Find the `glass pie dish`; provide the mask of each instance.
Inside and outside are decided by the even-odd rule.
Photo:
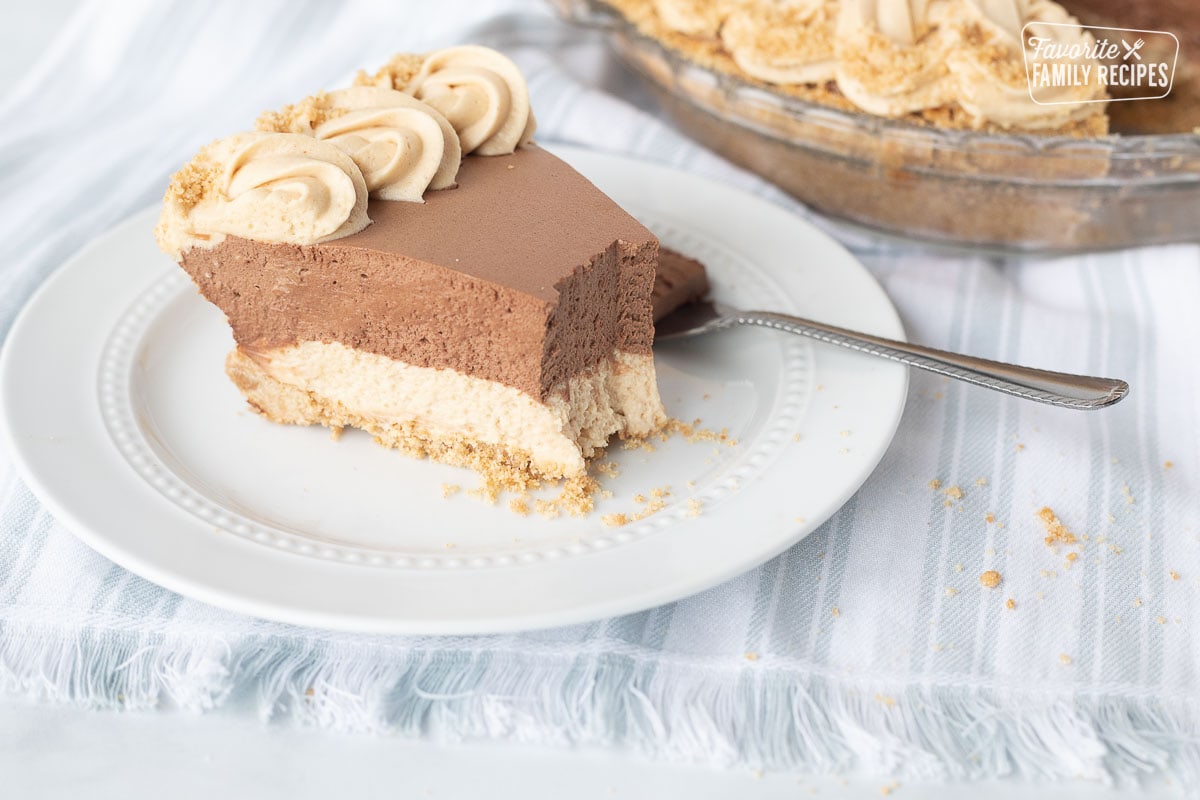
[[[1083,138],[943,129],[836,108],[788,95],[727,73],[702,67],[637,29],[621,13],[600,0],[552,0],[562,17],[577,24],[604,29],[619,56],[639,74],[668,115],[686,134],[730,160],[762,176],[825,215],[886,232],[949,244],[1018,251],[1077,251],[1200,239],[1200,137],[1193,133]]]

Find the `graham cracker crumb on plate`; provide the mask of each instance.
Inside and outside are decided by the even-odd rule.
[[[1163,468],[1167,470],[1173,469],[1174,465],[1173,461],[1168,460],[1163,463]]]
[[[688,499],[688,510],[686,515],[689,517],[698,517],[702,512],[703,502],[695,498]]]
[[[982,586],[989,589],[993,589],[999,586],[1002,581],[1002,577],[1000,573],[994,570],[988,570],[979,575],[979,581]]]
[[[874,700],[890,708],[896,706],[896,701],[893,697],[876,693],[874,696]]]
[[[619,527],[628,524],[629,519],[626,513],[611,513],[601,516],[601,523],[609,527]]]
[[[958,593],[958,589],[954,587],[945,587],[945,595],[948,597],[955,597]]]
[[[460,492],[462,488],[459,484],[453,484],[443,483],[441,486],[442,498],[448,498]]]
[[[966,495],[958,485],[953,485],[943,490],[943,493],[953,500],[960,500]]]
[[[1006,600],[1005,605],[1007,609],[1012,610],[1016,609],[1016,604],[1015,599],[1010,597]]]
[[[996,520],[994,513],[989,512],[984,516],[985,522],[990,524],[995,522]]]
[[[840,618],[841,613],[839,607],[835,606],[832,609],[832,616],[836,618]]]
[[[939,479],[935,478],[929,481],[927,485],[931,490],[937,490],[941,488],[942,483]]]
[[[594,470],[599,474],[611,478],[615,478],[619,476],[619,469],[616,463],[607,461],[593,464]]]
[[[1163,616],[1159,615],[1155,617],[1155,620],[1158,624],[1163,625],[1167,624],[1167,619]]]
[[[531,512],[527,497],[517,497],[509,500],[509,509],[513,512],[522,516],[528,516]]]
[[[1065,653],[1061,653],[1058,658],[1061,664],[1065,666],[1071,664],[1072,660],[1070,656]]]
[[[676,433],[682,435],[688,443],[707,442],[724,442],[732,446],[736,445],[736,439],[730,439],[728,428],[724,428],[718,432],[702,428],[700,417],[689,423],[676,419],[670,419],[660,431],[663,436]],[[714,449],[714,454],[719,454],[720,450]]]
[[[1177,581],[1181,578],[1178,572],[1174,570],[1169,570],[1168,574],[1173,581]]]
[[[757,661],[759,658],[759,654],[753,651],[749,651],[744,654],[744,658],[749,661]]]

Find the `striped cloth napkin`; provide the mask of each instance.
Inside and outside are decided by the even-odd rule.
[[[848,242],[889,291],[913,340],[995,358],[1129,379],[1134,388],[1126,402],[1100,414],[1059,411],[914,373],[907,411],[891,450],[867,485],[820,530],[767,565],[692,598],[646,612],[586,625],[522,635],[448,638],[344,635],[253,620],[181,598],[116,567],[81,544],[37,502],[0,452],[0,690],[8,695],[96,707],[207,709],[250,701],[263,715],[344,730],[391,732],[446,738],[489,736],[541,743],[615,743],[650,756],[778,769],[850,770],[919,778],[969,778],[1012,774],[1118,780],[1164,772],[1194,782],[1200,775],[1200,378],[1193,349],[1200,338],[1200,247],[1178,246],[1059,258],[953,256],[851,234],[815,219]],[[256,114],[384,61],[389,54],[475,40],[504,49],[527,70],[543,140],[566,141],[670,164],[748,189],[809,216],[777,191],[695,146],[667,126],[595,35],[564,27],[544,5],[513,0],[397,4],[268,0],[260,3],[87,3],[3,106],[0,134],[0,335],[46,275],[90,238],[160,198],[169,173],[206,141],[248,126]],[[1080,539],[1076,547],[1050,549],[1038,512],[1045,505]],[[980,585],[987,570],[1002,579],[994,590]]]

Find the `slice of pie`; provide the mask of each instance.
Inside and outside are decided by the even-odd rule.
[[[227,359],[226,372],[256,410],[274,422],[362,428],[386,446],[478,470],[496,485],[527,487],[544,480],[584,476],[586,462],[614,436],[645,437],[667,421],[654,380],[652,295],[658,251],[657,238],[571,167],[530,141],[534,124],[523,79],[512,63],[495,51],[467,46],[412,59],[402,90],[385,86],[359,87],[318,95],[260,119],[259,129],[210,144],[172,179],[157,234],[161,246],[190,274],[204,296],[227,314],[237,346]]]

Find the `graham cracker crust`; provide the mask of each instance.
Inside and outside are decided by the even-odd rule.
[[[594,509],[594,497],[600,488],[598,482],[588,474],[578,475],[568,465],[536,464],[528,452],[460,436],[451,438],[435,436],[412,422],[387,423],[352,412],[340,403],[278,380],[265,372],[261,366],[239,348],[235,348],[226,358],[226,373],[256,412],[274,423],[300,425],[319,424],[330,428],[336,437],[346,427],[358,428],[372,435],[376,443],[414,457],[472,469],[481,476],[482,484],[476,493],[494,503],[503,492],[521,495],[550,484],[561,484],[561,494],[552,500],[537,502],[550,504],[554,511],[579,516]]]

